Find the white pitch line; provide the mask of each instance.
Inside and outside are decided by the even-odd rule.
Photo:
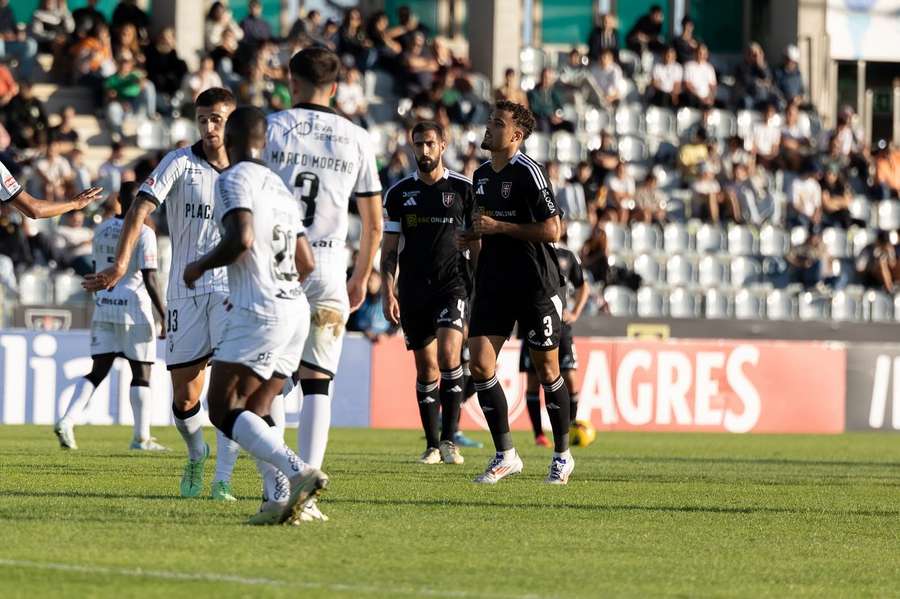
[[[531,594],[525,595],[514,595],[460,591],[448,591],[425,588],[418,589],[398,587],[390,587],[386,588],[361,585],[336,583],[321,583],[298,580],[291,581],[259,577],[246,577],[224,574],[195,572],[191,573],[181,572],[109,567],[94,565],[89,565],[4,559],[0,558],[0,566],[17,567],[44,570],[81,573],[181,581],[193,581],[242,584],[241,585],[298,588],[336,592],[375,594],[390,593],[400,595],[443,597],[455,599],[483,598],[490,599],[545,599],[545,596]]]

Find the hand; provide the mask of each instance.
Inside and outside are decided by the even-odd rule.
[[[356,311],[362,304],[365,298],[366,292],[367,277],[358,277],[354,275],[350,277],[347,283],[347,291],[351,312]]]
[[[459,251],[464,251],[469,249],[469,244],[480,239],[479,235],[475,233],[473,229],[468,229],[464,231],[457,230],[455,238],[456,246]]]
[[[75,210],[80,210],[82,209],[96,200],[100,199],[100,195],[103,190],[103,187],[92,187],[77,195],[71,200],[76,206]]]
[[[166,339],[166,325],[165,320],[161,321],[162,322],[157,323],[159,328],[158,339],[162,340]]]
[[[197,261],[195,261],[188,264],[185,268],[183,275],[183,280],[186,286],[190,289],[194,289],[194,283],[204,274],[204,270]]]
[[[494,234],[501,232],[501,227],[500,223],[492,218],[481,213],[475,215],[473,226],[474,233],[478,237]]]
[[[119,282],[126,272],[126,268],[115,263],[114,265],[98,273],[86,275],[81,287],[90,292],[96,292],[111,289]]]
[[[400,314],[399,304],[393,293],[389,293],[385,295],[383,302],[383,312],[385,317],[391,324],[395,325],[399,324]]]
[[[569,324],[573,323],[576,319],[575,315],[567,309],[564,309],[562,313],[562,322],[565,324]]]

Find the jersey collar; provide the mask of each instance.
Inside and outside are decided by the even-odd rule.
[[[311,103],[301,102],[294,105],[293,108],[300,108],[310,110],[318,111],[333,114],[338,114],[335,110],[330,107]]]
[[[203,160],[212,168],[218,173],[222,173],[222,169],[217,167],[209,161],[207,157],[203,148],[202,141],[198,141],[193,145],[191,146],[191,150],[194,155]]]
[[[442,180],[445,180],[449,179],[449,170],[445,165]],[[420,179],[418,175],[418,170],[414,170],[416,171],[413,171],[413,179],[416,181],[420,181]]]

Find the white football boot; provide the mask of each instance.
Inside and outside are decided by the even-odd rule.
[[[465,461],[458,448],[452,441],[441,441],[439,450],[441,458],[444,464],[453,464],[457,465],[461,464]]]
[[[73,426],[61,419],[54,427],[54,431],[59,441],[61,448],[74,450],[78,448],[75,439]]]
[[[498,452],[490,461],[484,473],[475,478],[473,482],[481,484],[495,484],[507,476],[518,474],[523,470],[524,464],[517,452],[510,457],[504,458],[502,454]]]
[[[421,456],[418,461],[423,464],[432,465],[441,463],[441,453],[439,449],[433,447],[429,447]]]
[[[552,458],[548,475],[544,482],[548,484],[566,485],[572,472],[574,471],[575,463],[574,459],[568,450],[563,455]]]

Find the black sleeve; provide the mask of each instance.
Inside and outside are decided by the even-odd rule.
[[[402,232],[402,228],[401,216],[397,208],[397,203],[394,199],[400,195],[396,190],[396,187],[392,187],[385,193],[383,201],[384,211],[384,232],[389,233],[398,234]]]
[[[463,186],[462,200],[463,198],[463,220],[465,230],[471,229],[473,225],[475,205],[474,188],[473,184],[465,183]]]
[[[536,222],[543,222],[561,214],[556,201],[546,171],[543,166],[537,163],[524,164],[530,193],[524,194],[529,204],[528,208]]]
[[[585,283],[581,264],[577,256],[574,252],[570,252],[571,257],[570,260],[570,266],[566,275],[567,278],[576,289],[582,287]]]

